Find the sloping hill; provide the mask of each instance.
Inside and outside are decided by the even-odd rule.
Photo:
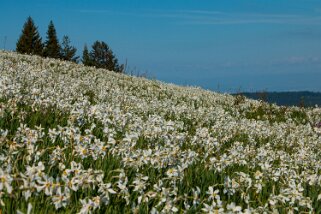
[[[29,206],[34,213],[88,213],[94,211],[98,213],[174,213],[227,212],[242,213],[276,211],[287,213],[295,210],[321,212],[320,198],[321,140],[320,132],[321,108],[302,109],[297,107],[280,107],[236,96],[215,93],[196,88],[182,87],[125,75],[66,62],[0,51],[0,210],[4,213],[26,212]]]

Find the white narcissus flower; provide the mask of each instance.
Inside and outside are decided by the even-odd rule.
[[[214,192],[214,188],[211,186],[209,186],[208,189],[208,191],[206,192],[209,196],[209,198],[207,199],[211,200],[215,200],[213,199],[220,200],[219,191],[220,190],[215,190]]]
[[[99,187],[98,192],[101,193],[100,198],[102,202],[104,202],[105,205],[108,205],[110,200],[110,194],[116,194],[117,192],[112,188],[112,184],[110,183],[106,183],[108,184],[100,184]]]
[[[263,175],[263,173],[257,170],[257,172],[256,170],[254,177],[255,175],[255,179],[261,179],[261,178]]]
[[[39,183],[35,185],[38,192],[42,191],[44,190],[46,195],[49,196],[53,194],[54,186],[54,181],[53,177],[48,177],[47,175],[43,175],[42,178],[44,179],[41,179],[37,180],[37,183]]]
[[[178,175],[178,170],[174,168],[171,168],[167,170],[166,175],[170,178],[179,176]]]
[[[209,205],[205,203],[203,203],[204,207],[203,206],[202,210],[204,213],[214,214],[218,214],[225,213],[223,208],[219,208],[215,202],[211,202],[213,203],[210,205]]]
[[[97,197],[93,197],[92,200],[94,209],[100,208],[101,201],[101,197],[99,196],[95,196]]]
[[[92,213],[93,207],[94,204],[92,200],[88,199],[80,199],[81,205],[82,203],[82,207],[81,210],[77,213],[80,214],[85,214]]]
[[[242,211],[242,207],[240,206],[236,206],[234,202],[233,202],[229,204],[228,204],[226,208],[228,209],[226,210],[229,210],[233,212],[241,212]]]
[[[203,203],[204,208],[203,206],[202,210],[203,212],[208,213],[214,213],[213,210],[214,212],[214,208],[213,204],[211,205],[209,205],[205,203]]]
[[[146,189],[147,184],[146,181],[148,180],[148,176],[144,176],[140,174],[135,178],[135,180],[133,182],[134,190],[132,191],[140,192]]]
[[[70,194],[68,190],[66,188],[63,193],[60,186],[59,188],[58,186],[56,193],[52,196],[52,201],[55,206],[56,209],[58,209],[62,207],[66,207],[68,203],[70,198]]]
[[[6,188],[6,190],[10,195],[12,191],[13,190],[11,184],[13,180],[13,178],[1,168],[0,169],[0,192],[3,191],[4,188]]]

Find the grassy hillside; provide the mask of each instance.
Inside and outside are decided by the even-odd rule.
[[[255,212],[259,213],[321,212],[321,176],[321,138],[320,134],[321,108],[316,108],[280,107],[236,96],[215,93],[195,88],[182,87],[114,73],[108,71],[60,61],[0,51],[0,213],[28,212],[35,213],[177,213],[246,213]]]

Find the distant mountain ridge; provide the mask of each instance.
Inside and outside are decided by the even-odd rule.
[[[289,106],[297,106],[312,107],[316,105],[321,106],[321,92],[300,91],[296,92],[266,92],[262,91],[264,92],[249,92],[239,93],[250,99],[261,100],[265,101],[269,103],[274,103],[278,105]]]

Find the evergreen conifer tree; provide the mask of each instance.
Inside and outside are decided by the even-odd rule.
[[[27,54],[31,54],[42,55],[43,49],[43,45],[41,40],[42,40],[34,23],[33,19],[29,16],[24,24],[23,28],[22,33],[16,44],[16,51],[20,53]]]
[[[77,49],[73,46],[70,45],[70,41],[69,37],[65,35],[62,40],[61,54],[61,58],[64,60],[76,62],[78,61],[79,57],[75,55],[77,51]]]
[[[87,66],[92,66],[91,60],[88,49],[86,44],[85,44],[83,52],[82,61],[83,64]]]
[[[54,25],[52,21],[51,20],[48,26],[47,35],[47,39],[45,43],[44,51],[43,55],[46,57],[57,58],[61,58],[60,51],[60,47],[59,42],[57,37],[56,32]]]
[[[119,66],[117,58],[115,56],[112,51],[106,43],[102,41],[96,41],[92,46],[92,50],[89,55],[92,63],[92,65],[96,66],[98,68],[102,68],[107,69],[111,71],[120,72],[120,73],[123,72],[123,66]]]

